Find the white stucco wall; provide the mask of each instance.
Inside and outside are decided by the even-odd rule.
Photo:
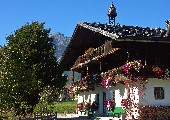
[[[102,87],[104,86],[99,86],[101,87],[96,87],[95,91],[97,95],[98,92],[99,94],[99,108],[98,112],[101,113],[103,113],[103,92],[107,93],[106,94],[106,100],[111,99],[112,99],[112,95],[114,88],[115,87],[111,87],[108,89]],[[106,112],[107,114],[107,109]]]
[[[94,91],[83,92],[79,94],[78,99],[78,103],[79,103],[83,102],[83,98],[85,103],[86,102],[89,102],[90,97],[91,99],[91,103],[97,99],[97,95],[99,92],[99,108],[97,112],[97,113],[101,113],[99,114],[103,113],[103,92],[107,93],[106,94],[106,100],[110,100],[109,99],[113,100],[113,92],[116,92],[114,93],[115,95],[115,102],[117,107],[121,107],[121,102],[122,98],[127,98],[127,91],[124,86],[124,85],[119,83],[115,86],[113,86],[107,89],[105,88],[102,87],[104,86],[96,87],[95,87]],[[106,108],[106,115],[108,111],[107,110]]]
[[[101,87],[95,87],[94,91],[91,91],[91,90],[87,92],[83,92],[79,93],[78,98],[78,103],[79,103],[83,102],[83,98],[84,100],[84,102],[90,102],[89,101],[91,98],[91,103],[93,103],[96,99],[97,101],[97,95],[99,92],[99,107],[98,111],[95,112],[98,113],[103,113],[103,92],[107,93],[106,94],[106,100],[111,99],[112,99],[113,95],[112,94],[114,89],[112,88],[114,87],[112,87],[108,89],[103,88],[103,86],[99,86]],[[79,114],[81,113],[79,112],[78,112]],[[107,109],[106,112],[107,114]]]
[[[148,82],[145,86],[146,89],[142,90],[144,91],[139,90],[137,86],[130,87],[130,95],[133,100],[134,97],[134,103],[138,104],[142,106],[163,106],[170,106],[170,79],[166,80],[155,78],[150,78],[149,77]],[[96,100],[97,96],[98,92],[99,94],[99,110],[95,112],[102,114],[103,112],[103,92],[107,93],[106,94],[106,100],[110,99],[113,100],[113,92],[115,92],[115,102],[117,107],[121,107],[121,103],[122,99],[126,99],[127,98],[128,88],[125,87],[125,85],[119,83],[115,85],[117,86],[113,86],[107,89],[102,86],[98,87],[95,87],[94,91],[91,91],[80,93],[78,98],[78,103],[83,102],[83,97],[84,99],[84,103],[85,101],[89,102],[90,97],[91,99],[91,103]],[[163,87],[164,89],[164,99],[160,100],[155,99],[154,96],[154,87]],[[133,112],[134,117],[137,118],[138,114],[138,113]],[[138,109],[138,107],[136,108],[133,106],[132,106],[134,111]],[[108,111],[106,109],[106,115]],[[129,119],[131,118],[130,116]],[[143,96],[143,100],[142,98]]]
[[[128,114],[128,112],[126,118],[129,119],[133,119],[132,117],[133,115],[134,119],[139,119],[138,118],[139,114],[138,110],[139,108],[139,90],[137,86],[133,86],[133,88],[131,85],[130,90],[130,94],[131,102],[133,103],[131,109],[132,113],[131,111],[131,114]]]
[[[154,106],[170,106],[170,79],[165,80],[156,78],[150,78],[149,77],[148,82],[146,85],[145,93],[143,102],[141,103],[145,106],[149,106],[147,105]],[[154,98],[154,87],[163,87],[164,89],[164,99],[159,100]],[[141,98],[140,102],[142,100]]]
[[[127,97],[127,90],[123,84],[117,83],[115,87],[114,86],[115,95],[115,99],[116,107],[121,107],[121,102],[123,98],[126,99]]]

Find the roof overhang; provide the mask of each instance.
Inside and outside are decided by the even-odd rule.
[[[61,63],[63,66],[65,71],[66,70],[70,70],[72,66],[78,57],[79,56],[83,54],[84,54],[85,50],[86,50],[91,47],[94,48],[95,48],[105,43],[106,40],[111,40],[116,42],[114,43],[118,43],[121,47],[122,45],[122,41],[124,44],[123,46],[126,46],[126,42],[127,44],[136,43],[148,43],[146,44],[163,43],[165,46],[165,44],[169,46],[170,44],[170,38],[154,37],[151,38],[147,37],[132,37],[134,36],[119,37],[117,33],[109,32],[106,30],[99,27],[95,27],[95,26],[84,23],[78,23],[71,38],[70,42],[66,48],[64,53],[61,59]]]
[[[82,55],[85,51],[86,50],[90,47],[94,48],[103,44],[104,44],[105,40],[117,39],[115,38],[119,37],[115,34],[111,34],[108,32],[102,31],[97,29],[93,27],[91,27],[81,23],[79,23],[76,27],[72,36],[70,42],[66,48],[64,53],[61,59],[61,63],[64,67],[65,70],[70,70],[70,69],[76,60],[78,56]]]

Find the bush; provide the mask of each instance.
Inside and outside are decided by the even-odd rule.
[[[15,114],[14,111],[1,111],[0,114],[0,120],[13,120],[15,118]]]

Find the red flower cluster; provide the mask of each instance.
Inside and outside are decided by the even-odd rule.
[[[160,76],[163,75],[164,71],[159,67],[157,66],[153,66],[152,69],[154,73],[155,71],[156,75]]]
[[[122,99],[121,104],[122,106],[126,108],[132,105],[132,101],[129,99]]]
[[[106,76],[105,78],[104,76],[102,83],[104,88],[107,88],[112,85],[113,80],[113,76],[109,77],[111,76]]]
[[[86,110],[86,105],[83,101],[83,103],[78,103],[76,106],[77,110],[80,110],[78,111],[82,110]]]
[[[129,74],[131,69],[133,69],[139,72],[139,69],[142,67],[141,60],[136,60],[132,62],[128,62],[124,65],[123,66],[123,71],[126,73],[124,74]]]
[[[115,105],[114,106],[114,102],[109,99],[110,100],[106,100],[106,108],[109,110],[107,111],[112,111],[113,110]]]
[[[85,52],[85,54],[91,53],[94,49],[95,48],[88,48]]]

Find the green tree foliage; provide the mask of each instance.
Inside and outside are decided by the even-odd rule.
[[[13,108],[17,111],[17,114],[29,112],[32,112],[33,108],[38,102],[39,97],[39,93],[42,92],[44,87],[49,86],[57,88],[58,91],[61,90],[66,83],[66,78],[62,76],[62,67],[58,63],[54,55],[55,50],[55,46],[53,43],[52,38],[49,37],[50,29],[44,29],[44,23],[33,22],[30,24],[28,23],[19,29],[15,31],[15,33],[7,37],[8,44],[0,49],[0,96],[0,108],[2,111],[2,108],[7,110]]]

